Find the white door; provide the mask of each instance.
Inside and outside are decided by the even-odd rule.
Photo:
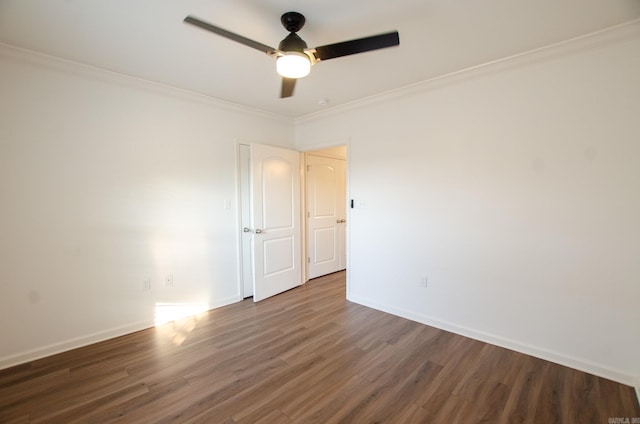
[[[308,253],[308,275],[310,279],[345,269],[346,265],[345,243],[346,219],[346,164],[344,160],[323,157],[312,155],[307,155],[307,221]]]
[[[269,146],[253,144],[251,148],[251,226],[253,258],[253,298],[256,302],[298,286],[302,283],[301,262],[300,183],[299,152]]]

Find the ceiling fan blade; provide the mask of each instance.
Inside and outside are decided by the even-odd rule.
[[[184,20],[184,22],[194,25],[208,31],[258,50],[268,54],[272,54],[276,52],[274,48],[250,39],[203,21],[192,16],[187,16]]]
[[[392,32],[358,39],[328,45],[316,47],[314,54],[318,60],[325,60],[365,52],[399,45],[399,34],[396,30]]]
[[[297,79],[283,77],[282,80],[281,96],[279,97],[283,98],[292,97],[293,95],[294,90]]]

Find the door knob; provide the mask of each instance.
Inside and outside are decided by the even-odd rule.
[[[245,227],[243,228],[243,232],[248,233],[252,231],[248,228],[246,227]]]
[[[346,223],[346,219],[340,219],[335,222],[339,223]]]
[[[261,234],[263,231],[260,229],[256,229],[255,232],[257,234]]]

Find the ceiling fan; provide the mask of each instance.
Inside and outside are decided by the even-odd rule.
[[[296,80],[309,74],[311,66],[319,62],[335,58],[399,45],[399,33],[396,31],[313,48],[308,48],[306,43],[296,34],[305,24],[305,17],[297,12],[285,12],[281,18],[281,23],[289,33],[280,43],[277,49],[234,33],[191,16],[187,16],[183,21],[263,52],[270,56],[275,57],[277,71],[283,78],[280,98],[292,97],[295,86]]]

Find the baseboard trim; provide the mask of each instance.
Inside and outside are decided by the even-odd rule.
[[[636,393],[640,399],[640,393],[637,384],[637,378],[619,370],[612,369],[603,365],[586,360],[569,356],[561,353],[526,344],[510,339],[476,330],[449,322],[436,319],[423,314],[417,314],[413,312],[376,302],[369,299],[356,296],[347,296],[347,300],[356,303],[427,325],[477,340],[525,354],[605,378],[627,385],[636,387]]]
[[[8,368],[67,351],[128,334],[155,326],[153,321],[143,321],[138,323],[121,326],[79,337],[37,348],[2,358],[0,358],[0,369]]]
[[[56,343],[8,356],[0,358],[0,370],[12,367],[71,350],[125,335],[150,328],[155,327],[155,323],[152,319],[151,321],[142,321],[117,327],[67,340],[62,342]],[[216,309],[242,300],[241,296],[235,296],[218,301],[209,305],[208,310]]]

